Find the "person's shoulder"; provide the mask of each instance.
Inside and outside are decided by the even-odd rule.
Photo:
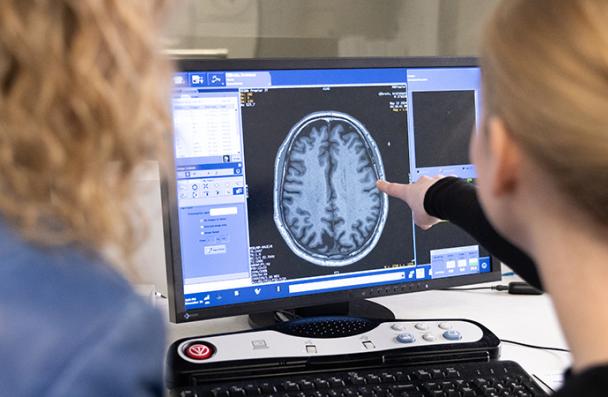
[[[25,240],[0,223],[0,287],[3,297],[3,310],[18,310],[22,312],[44,314],[48,317],[53,314],[62,315],[79,322],[83,317],[99,317],[106,310],[110,315],[112,303],[132,298],[134,294],[129,282],[117,271],[94,252],[76,246],[46,247]]]
[[[121,396],[160,396],[163,392],[162,368],[165,345],[163,322],[159,312],[136,300],[125,301],[120,315],[115,317],[111,324],[95,333],[84,343],[76,347],[70,360],[62,370],[60,375],[48,383],[46,395],[51,396]]]
[[[154,373],[151,378],[159,377],[164,343],[163,323],[160,313],[135,294],[127,280],[95,254],[75,247],[44,248],[28,242],[0,226],[0,317],[2,324],[0,328],[0,353],[4,359],[0,367],[0,382],[5,390],[13,390],[15,395],[35,395],[43,389],[48,396],[51,390],[62,390],[56,395],[76,395],[67,390],[94,383],[104,373],[111,373],[119,379],[109,382],[113,386],[128,386],[128,380]],[[150,365],[139,365],[140,361],[150,361]],[[92,388],[85,395],[95,395]]]
[[[566,377],[563,387],[554,394],[555,397],[596,397],[605,396],[608,389],[608,362],[606,364],[590,368],[576,374],[571,374]]]

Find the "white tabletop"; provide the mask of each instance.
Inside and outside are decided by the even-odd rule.
[[[478,291],[427,291],[372,299],[392,310],[398,319],[460,318],[474,320],[486,326],[500,338],[536,345],[567,348],[550,299],[549,295],[511,295],[507,293],[487,290]],[[544,380],[553,379],[570,365],[570,355],[566,353],[535,349],[502,342],[501,349],[501,359],[516,361],[531,374],[536,375]],[[181,324],[169,323],[169,343],[184,337],[222,333],[249,329],[246,315]],[[506,283],[517,279],[507,276],[501,283]],[[482,285],[493,285],[498,283],[490,283]]]

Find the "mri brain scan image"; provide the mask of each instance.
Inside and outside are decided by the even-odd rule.
[[[289,247],[296,255],[316,265],[335,267],[351,264],[364,258],[377,244],[385,224],[388,212],[388,197],[376,189],[375,182],[379,179],[384,179],[384,169],[378,146],[363,124],[348,114],[331,111],[311,113],[292,127],[278,151],[275,162],[274,199],[274,220],[279,231]]]

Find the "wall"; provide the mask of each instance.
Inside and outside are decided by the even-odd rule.
[[[228,48],[230,57],[278,57],[351,56],[461,55],[475,55],[477,46],[477,38],[485,16],[496,4],[498,0],[177,0],[167,33],[168,46],[174,48]]]

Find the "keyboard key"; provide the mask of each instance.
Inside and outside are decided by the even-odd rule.
[[[246,395],[245,389],[238,387],[234,386],[229,389],[229,393],[230,397],[245,397]]]
[[[275,386],[269,383],[262,383],[261,385],[260,383],[260,388],[263,394],[272,394],[277,392],[277,390]]]
[[[246,384],[244,388],[247,396],[252,397],[261,395],[261,391],[259,387],[253,384]]]
[[[288,392],[293,391],[298,391],[300,390],[298,384],[290,381],[286,381],[281,384],[283,390]]]
[[[441,385],[438,383],[432,382],[428,382],[423,385],[424,389],[430,392],[431,391],[439,391],[443,390]]]
[[[349,379],[349,383],[356,386],[365,385],[366,383],[366,382],[365,378],[357,376],[351,376]]]
[[[315,385],[311,382],[306,380],[303,380],[297,383],[299,384],[300,390],[310,390],[314,389]]]
[[[456,378],[460,377],[460,373],[454,368],[450,367],[445,369],[445,377],[448,378]]]
[[[461,387],[462,397],[475,397],[476,395],[475,391],[469,387],[463,387],[462,389]]]
[[[390,391],[391,389],[394,395],[399,395],[404,392],[410,392],[417,391],[416,385],[412,384],[398,384],[390,387]]]
[[[422,381],[427,381],[432,379],[432,377],[431,373],[425,370],[419,370],[415,372],[416,378]]]
[[[440,379],[444,378],[444,375],[442,370],[440,369],[433,369],[430,371],[433,379]]]
[[[380,376],[382,383],[392,383],[396,381],[396,377],[392,374],[386,373],[382,373]]]
[[[412,377],[408,374],[405,373],[401,371],[396,371],[394,374],[397,381],[402,382],[410,382],[412,381]]]
[[[365,377],[365,378],[368,384],[380,384],[381,382],[381,378],[378,376],[374,374],[370,374]]]
[[[320,379],[316,379],[315,378],[314,383],[317,389],[328,389],[330,386],[329,382],[326,380]]]
[[[210,392],[212,397],[229,397],[229,395],[228,390],[220,387],[219,387],[212,389]]]

